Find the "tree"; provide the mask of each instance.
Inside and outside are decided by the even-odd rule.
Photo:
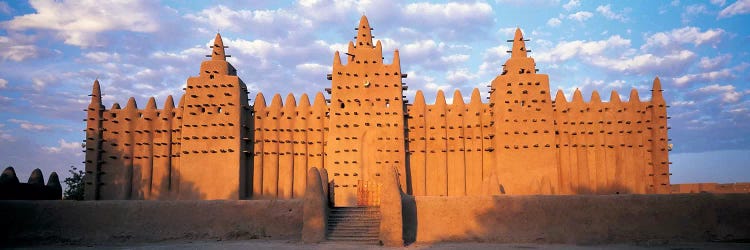
[[[67,187],[64,193],[64,199],[69,200],[84,200],[84,181],[85,171],[79,170],[75,167],[71,166],[69,171],[72,176],[65,178],[64,182],[67,186]]]

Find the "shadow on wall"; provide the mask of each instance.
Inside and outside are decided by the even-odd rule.
[[[179,168],[179,157],[174,157],[177,152],[165,152],[161,153],[144,150],[139,152],[139,147],[145,147],[147,143],[137,143],[132,152],[124,152],[116,148],[120,142],[116,140],[108,140],[101,145],[105,152],[102,156],[101,163],[97,170],[86,169],[85,185],[86,199],[107,200],[201,200],[206,198],[206,192],[193,182],[181,178],[181,172]],[[210,179],[208,174],[205,181],[209,183],[222,181]],[[211,171],[210,165],[201,171]],[[239,191],[239,187],[236,187],[231,191],[235,193]]]
[[[0,176],[0,200],[58,200],[62,199],[62,189],[57,172],[52,172],[49,177],[46,185],[45,185],[42,171],[38,168],[33,170],[27,182],[28,183],[20,183],[13,167],[7,167]]]
[[[517,196],[479,196],[467,197],[404,196],[404,239],[407,244],[416,242],[423,243],[454,241],[496,242],[501,243],[545,243],[590,244],[630,243],[651,240],[672,240],[692,242],[750,240],[750,195],[740,194],[715,195],[709,194],[694,194],[690,195],[571,195],[565,196],[543,195]]]

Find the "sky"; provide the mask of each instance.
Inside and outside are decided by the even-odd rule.
[[[625,101],[631,88],[638,89],[642,101],[650,98],[650,88],[654,77],[660,77],[669,108],[670,137],[674,145],[671,157],[672,183],[707,182],[750,182],[750,44],[750,0],[670,1],[631,0],[626,1],[528,0],[464,1],[338,1],[316,0],[286,1],[183,1],[36,0],[32,1],[0,1],[0,166],[14,166],[20,180],[25,181],[33,168],[42,168],[46,178],[51,170],[67,178],[70,165],[83,169],[84,109],[88,104],[93,80],[100,79],[106,108],[117,102],[124,105],[132,95],[142,108],[150,96],[156,97],[159,108],[169,94],[179,100],[188,77],[198,75],[200,63],[210,51],[208,47],[217,32],[221,33],[232,63],[247,86],[252,99],[260,90],[268,97],[276,93],[313,94],[329,86],[326,74],[330,73],[334,51],[343,51],[356,34],[355,27],[363,13],[368,16],[376,40],[382,40],[386,62],[391,62],[394,49],[399,49],[403,73],[408,73],[406,97],[413,100],[416,89],[424,91],[427,102],[432,102],[438,89],[451,93],[458,88],[467,98],[473,88],[479,88],[486,96],[488,83],[500,73],[515,29],[521,27],[540,74],[549,74],[551,94],[562,88],[569,100],[576,88],[581,89],[587,101],[593,89],[605,94],[616,89]]]

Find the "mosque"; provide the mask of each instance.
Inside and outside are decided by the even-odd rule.
[[[199,75],[188,78],[185,92],[176,104],[170,95],[159,109],[153,97],[140,109],[132,96],[123,107],[116,103],[109,108],[103,107],[100,82],[94,81],[86,122],[86,200],[116,199],[185,200],[205,199],[295,199],[304,196],[307,170],[314,167],[326,174],[330,201],[334,207],[376,206],[380,203],[381,175],[385,169],[395,168],[402,191],[413,196],[460,196],[554,194],[663,194],[671,192],[667,109],[659,79],[654,79],[649,100],[642,100],[634,88],[625,102],[618,93],[612,90],[606,102],[595,90],[587,103],[578,89],[569,101],[559,89],[552,100],[548,75],[538,73],[534,59],[529,57],[525,39],[520,29],[516,30],[509,58],[489,87],[489,101],[481,100],[479,88],[472,90],[467,104],[462,93],[455,91],[451,103],[446,102],[445,92],[438,91],[435,103],[427,103],[421,91],[411,98],[405,96],[407,74],[402,73],[398,49],[394,51],[392,62],[384,62],[381,41],[373,42],[371,26],[364,15],[355,29],[357,34],[344,54],[334,53],[330,75],[331,87],[312,96],[273,95],[269,104],[263,93],[249,93],[246,85],[237,75],[237,70],[227,61],[222,37],[217,33],[209,58],[201,63]],[[255,94],[252,104],[248,94]]]

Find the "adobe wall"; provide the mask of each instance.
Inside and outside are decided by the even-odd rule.
[[[488,196],[466,197],[409,197],[412,201],[404,201],[405,241],[422,243],[448,241],[468,241],[514,243],[549,243],[594,244],[633,242],[649,240],[704,241],[750,239],[750,194],[680,194],[676,195],[610,195],[588,196]],[[406,218],[410,213],[412,218]]]
[[[302,227],[302,211],[303,203],[301,199],[291,200],[215,201],[33,201],[0,201],[0,214],[7,215],[0,222],[0,246],[7,244],[62,244],[66,243],[83,244],[150,242],[169,240],[250,239],[299,239]]]
[[[740,182],[738,183],[697,183],[675,184],[671,184],[671,192],[674,193],[750,193],[750,182]]]

